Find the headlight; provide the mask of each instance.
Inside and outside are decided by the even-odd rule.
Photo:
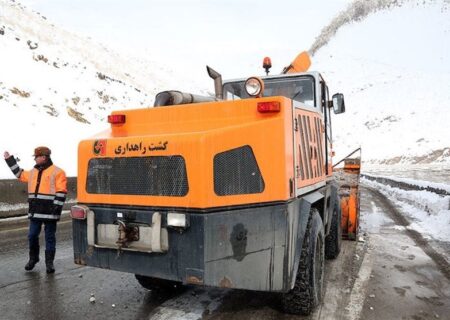
[[[169,212],[168,214],[167,212],[167,225],[168,227],[187,228],[189,225],[188,217],[186,214],[180,213]]]
[[[264,88],[264,84],[262,80],[256,77],[252,77],[248,79],[247,79],[245,83],[245,89],[249,96],[255,97],[259,97],[263,95]]]

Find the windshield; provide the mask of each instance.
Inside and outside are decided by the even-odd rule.
[[[315,106],[314,78],[310,76],[304,76],[302,77],[290,77],[282,78],[264,79],[264,97],[275,96],[284,96],[291,99],[305,104],[309,106]],[[231,82],[224,84],[224,98],[227,100],[233,100],[250,98],[245,89],[244,85],[245,81],[241,81]]]

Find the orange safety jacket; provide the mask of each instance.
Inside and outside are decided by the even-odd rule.
[[[63,206],[66,199],[67,189],[67,181],[65,172],[53,164],[50,158],[46,164],[39,166],[35,166],[31,171],[26,171],[20,168],[12,155],[6,161],[12,171],[19,180],[28,183],[28,198],[29,208],[28,217],[31,219],[47,221],[59,221]]]

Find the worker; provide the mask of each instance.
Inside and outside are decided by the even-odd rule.
[[[4,151],[4,158],[13,173],[20,181],[28,183],[28,200],[29,206],[28,217],[30,221],[29,226],[28,238],[29,242],[29,260],[25,266],[25,270],[31,271],[39,261],[39,234],[44,223],[46,249],[45,253],[46,273],[55,273],[54,262],[56,247],[56,233],[57,221],[59,221],[64,203],[66,199],[67,189],[67,181],[65,172],[54,165],[51,159],[51,151],[48,147],[42,146],[34,149],[34,158],[36,165],[30,171],[26,171],[20,168],[14,156],[10,155],[8,151]]]

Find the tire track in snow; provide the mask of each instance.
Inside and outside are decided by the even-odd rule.
[[[436,263],[437,267],[448,280],[450,280],[450,263],[446,260],[444,256],[440,254],[434,249],[430,246],[428,241],[418,232],[408,227],[410,223],[405,217],[382,193],[377,190],[367,187],[362,187],[369,192],[387,208],[387,213],[392,220],[399,225],[405,227],[405,232],[415,243],[418,246]]]

